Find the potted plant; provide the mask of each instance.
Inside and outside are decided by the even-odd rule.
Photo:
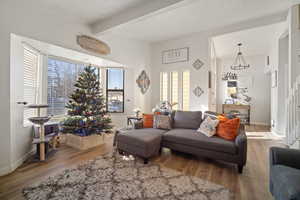
[[[61,132],[66,134],[66,144],[75,148],[82,150],[90,148],[104,143],[104,134],[111,132],[112,127],[110,118],[106,110],[105,98],[103,96],[99,81],[97,76],[95,72],[95,68],[90,66],[86,66],[81,74],[80,72],[78,79],[74,85],[75,89],[69,97],[69,101],[66,106],[68,110],[68,115],[61,123]]]
[[[136,117],[138,118],[139,116],[139,112],[140,114],[141,110],[140,108],[136,108],[132,111],[134,112]]]

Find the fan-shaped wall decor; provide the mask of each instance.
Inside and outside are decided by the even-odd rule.
[[[204,92],[201,88],[202,87],[198,86],[193,90],[193,92],[196,97],[200,97]]]
[[[138,86],[141,90],[142,94],[145,94],[147,91],[150,85],[150,80],[145,70],[143,70],[137,79],[136,82]]]
[[[205,64],[199,59],[198,59],[193,63],[193,67],[197,70],[198,70]]]
[[[95,38],[85,35],[81,35],[77,36],[77,42],[80,46],[82,48],[88,51],[99,54],[104,55],[110,54],[111,51],[109,46],[105,43]]]

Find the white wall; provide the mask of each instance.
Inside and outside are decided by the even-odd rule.
[[[0,96],[1,100],[0,109],[0,125],[1,129],[0,138],[0,175],[10,172],[14,169],[13,163],[20,159],[20,155],[14,153],[13,147],[17,144],[22,149],[27,146],[27,141],[22,141],[22,138],[17,135],[12,131],[13,121],[10,108],[17,102],[11,102],[10,91],[11,82],[10,77],[10,34],[12,33],[59,46],[69,49],[85,52],[76,43],[76,35],[81,34],[90,34],[90,30],[87,26],[83,25],[72,16],[65,13],[60,13],[58,9],[49,9],[38,4],[33,0],[22,1],[14,0],[2,0],[0,6],[0,55]],[[107,38],[107,43],[112,46],[113,55],[107,56],[111,59],[126,64],[130,67],[142,67],[147,68],[149,61],[148,50],[147,46],[139,42],[128,41],[122,42],[113,38]],[[134,70],[128,72],[126,79],[131,80],[124,88],[133,96],[137,95],[139,97],[134,97],[134,106],[132,103],[130,109],[136,106],[140,106],[147,107],[144,101],[149,93],[144,96],[137,93],[137,89],[128,89],[133,83],[135,86],[135,80],[140,70]],[[121,123],[124,117],[122,115]],[[28,147],[27,151],[31,151]],[[24,156],[27,152],[23,152]],[[15,137],[17,141],[13,140]]]
[[[299,19],[300,5],[296,5],[291,8],[290,7],[288,18],[287,17],[289,32],[289,61],[290,75],[289,73],[290,79],[290,87],[292,87],[296,79],[300,74],[299,58],[300,44],[300,34],[299,23],[300,25]]]
[[[289,38],[289,57],[288,61],[289,81],[288,79],[289,84],[289,88],[295,88],[296,80],[300,75],[300,60],[299,62],[300,54],[300,32],[299,25],[300,23],[299,18],[300,6],[299,4],[290,8],[288,18]],[[299,149],[300,147],[300,142],[299,140],[295,142],[295,143],[291,145],[291,148],[295,148]],[[293,90],[288,90],[290,96]],[[291,121],[288,121],[288,123],[292,124],[295,122]],[[290,134],[294,135],[294,130],[292,130]]]
[[[284,68],[286,67],[281,58],[280,62],[280,53],[284,53],[284,54],[288,53],[288,49],[286,49],[288,45],[283,45],[284,42],[280,45],[280,38],[284,35],[284,33],[288,31],[288,26],[286,21],[275,33],[273,37],[271,46],[269,54],[270,60],[270,72],[269,76],[276,71],[278,72],[278,82],[277,87],[271,87],[271,119],[273,123],[271,128],[273,132],[279,135],[285,135],[285,123],[283,119],[285,118],[285,99],[284,94],[287,90],[285,80],[286,76],[283,74],[287,71]]]
[[[250,84],[248,88],[248,95],[252,98],[251,103],[251,124],[257,124],[270,125],[270,101],[271,103],[270,94],[270,76],[265,74],[264,71],[266,56],[264,55],[258,55],[256,56],[245,56],[246,62],[250,64],[250,68],[243,70],[237,71],[233,71],[238,74],[238,85],[248,85],[247,81],[250,81]],[[227,82],[221,80],[222,74],[224,72],[231,72],[230,67],[232,64],[234,58],[219,58],[218,61],[218,89],[217,93],[218,101],[218,112],[222,112],[222,107],[221,107],[225,100],[226,96],[226,86]]]
[[[56,10],[51,10],[41,7],[34,7],[35,4],[33,0],[29,1],[5,0],[1,1],[0,12],[0,44],[1,42],[0,51],[0,96],[1,100],[0,109],[1,113],[0,120],[1,133],[0,134],[1,138],[0,143],[0,174],[6,173],[12,170],[12,165],[16,160],[18,156],[13,155],[13,151],[12,149],[14,141],[12,138],[11,126],[14,126],[11,122],[11,111],[10,113],[11,104],[16,104],[16,102],[11,102],[10,97],[10,34],[13,33],[34,38],[43,41],[45,41],[72,49],[80,49],[76,44],[76,34],[83,33],[89,33],[89,30],[84,26],[79,24],[70,16],[63,15],[56,13]],[[27,145],[22,142],[18,142],[18,145]],[[17,134],[15,137],[18,138]]]
[[[281,135],[284,135],[285,131],[286,117],[286,108],[285,103],[288,96],[288,48],[289,50],[288,43],[289,38],[287,34],[286,36],[283,37],[279,39],[278,44],[279,42],[278,51],[279,49],[278,56],[279,60],[278,61],[278,70],[277,91],[277,112],[275,124],[275,131]]]
[[[32,127],[30,126],[24,127],[23,122],[24,110],[22,105],[17,105],[16,102],[23,99],[23,93],[24,89],[23,84],[24,75],[23,77],[24,65],[24,48],[21,42],[21,38],[16,36],[13,34],[11,35],[10,58],[11,71],[10,74],[10,81],[11,85],[10,90],[11,106],[10,104],[11,119],[14,118],[11,122],[11,137],[11,168],[14,169],[20,165],[26,159],[30,152],[33,146],[32,143]]]
[[[102,35],[97,37],[104,41],[107,41],[112,49],[112,51],[110,55],[103,57],[117,61],[134,70],[129,73],[129,77],[126,79],[130,81],[125,83],[127,88],[132,87],[133,89],[135,100],[135,105],[132,105],[126,114],[132,114],[132,110],[136,107],[140,107],[143,112],[148,112],[151,110],[150,103],[150,97],[152,84],[150,84],[150,87],[146,94],[142,94],[136,83],[136,79],[137,79],[142,70],[146,70],[146,72],[150,78],[151,82],[150,61],[150,44],[137,40],[127,39],[117,36],[110,34]]]
[[[160,72],[181,71],[190,70],[190,110],[199,110],[206,111],[208,108],[208,71],[210,67],[210,57],[209,36],[202,34],[193,34],[180,38],[172,40],[152,44],[151,53],[151,69],[152,83],[151,104],[152,108],[159,102],[160,94],[160,89],[159,85],[160,81]],[[162,64],[162,51],[172,49],[181,48],[184,47],[189,47],[189,62],[181,62],[169,64]],[[199,70],[195,70],[192,66],[193,62],[197,59],[199,59],[206,64]],[[196,86],[200,86],[204,92],[200,98],[195,96],[192,91]]]

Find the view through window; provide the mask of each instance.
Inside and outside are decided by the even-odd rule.
[[[48,111],[48,115],[61,116],[65,115],[67,111],[65,107],[67,102],[69,101],[69,96],[75,89],[74,85],[80,72],[84,71],[85,64],[79,64],[74,62],[61,60],[54,58],[48,58],[48,83],[47,102],[49,106]],[[100,69],[96,70],[99,78]]]
[[[79,73],[83,70],[85,66],[81,64],[77,64],[60,60],[49,58],[48,61],[48,92],[47,101],[49,106],[48,111],[48,115],[52,115],[57,116],[66,114],[65,106],[69,99],[68,96],[75,90],[74,84],[76,80]]]
[[[107,108],[108,112],[115,112],[120,113],[124,112],[124,71],[123,69],[115,68],[109,68],[111,69],[107,69],[107,94],[106,92],[107,98]]]

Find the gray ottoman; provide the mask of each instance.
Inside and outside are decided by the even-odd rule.
[[[166,132],[164,130],[149,128],[145,128],[143,129],[135,129],[123,131],[120,131],[116,136],[117,149],[121,152],[125,152],[134,155],[138,156],[144,159],[144,163],[146,164],[147,163],[149,158],[153,156],[158,155],[161,147],[161,144],[162,134]]]

